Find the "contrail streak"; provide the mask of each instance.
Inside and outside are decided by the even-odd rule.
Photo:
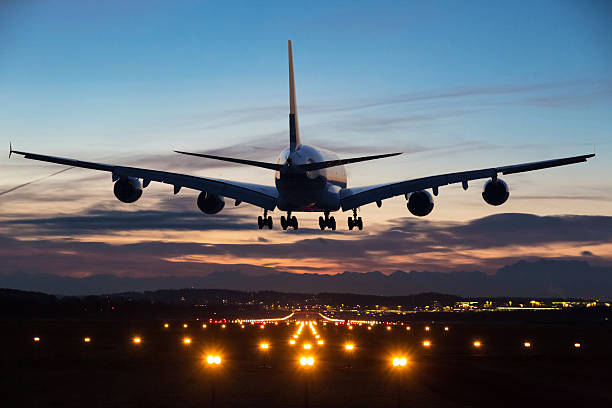
[[[69,167],[53,173],[49,175],[36,179],[25,183],[11,188],[7,190],[0,192],[0,196],[1,196],[19,189],[21,188],[29,185],[49,178],[74,168],[72,165],[71,167]]]

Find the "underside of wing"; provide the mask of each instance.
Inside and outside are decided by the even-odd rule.
[[[11,153],[19,154],[29,159],[66,165],[76,167],[105,171],[112,173],[112,179],[116,182],[115,189],[115,195],[119,198],[119,194],[131,194],[132,200],[127,199],[121,201],[128,202],[136,201],[142,193],[141,186],[147,187],[153,181],[173,185],[175,194],[183,187],[204,192],[212,196],[232,198],[238,202],[245,202],[272,211],[276,205],[279,193],[275,187],[234,181],[199,177],[177,173],[147,169],[133,167],[117,166],[108,164],[84,161],[68,158],[44,155],[34,153],[15,151],[11,149]],[[139,179],[143,180],[141,185]],[[118,183],[123,183],[118,187]],[[136,192],[139,188],[141,192]]]
[[[506,166],[461,172],[444,174],[386,184],[345,189],[341,191],[341,206],[344,212],[370,203],[379,202],[385,199],[401,195],[406,195],[431,188],[436,196],[439,187],[456,183],[462,183],[464,188],[467,189],[467,182],[473,180],[490,178],[496,181],[499,173],[506,175],[584,162],[595,155],[593,154],[578,156]]]

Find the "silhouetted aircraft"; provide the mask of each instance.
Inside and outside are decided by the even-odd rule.
[[[505,203],[509,196],[508,186],[499,176],[583,162],[595,155],[591,154],[529,163],[437,175],[385,184],[348,188],[344,165],[365,161],[395,156],[402,153],[396,153],[341,159],[333,152],[301,143],[298,123],[291,40],[288,44],[290,105],[289,122],[289,147],[282,151],[276,163],[263,162],[191,152],[177,151],[177,153],[258,167],[275,171],[275,186],[251,184],[227,180],[207,178],[155,170],[91,162],[13,150],[11,145],[10,153],[20,154],[29,159],[110,172],[114,183],[114,194],[121,202],[132,203],[139,199],[144,189],[153,181],[174,185],[175,195],[183,187],[200,191],[197,200],[197,207],[206,214],[216,214],[225,207],[224,197],[234,199],[236,205],[245,202],[263,208],[263,215],[258,217],[258,227],[272,229],[273,221],[267,212],[276,209],[287,212],[287,216],[281,216],[280,222],[283,229],[291,228],[298,229],[298,221],[293,212],[321,212],[325,215],[319,217],[319,228],[336,230],[336,220],[330,213],[340,210],[345,211],[352,210],[353,216],[348,218],[348,229],[363,228],[362,218],[357,216],[357,209],[361,206],[372,203],[382,206],[382,200],[401,195],[406,196],[408,211],[417,216],[426,216],[433,210],[434,204],[432,193],[437,197],[439,187],[455,183],[462,183],[464,189],[468,188],[468,181],[479,179],[490,179],[484,183],[482,196],[486,203],[496,206]]]

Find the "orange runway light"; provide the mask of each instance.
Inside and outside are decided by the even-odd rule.
[[[345,344],[344,348],[348,351],[352,351],[354,349],[354,345],[349,343],[350,344]]]
[[[142,340],[141,339],[140,337],[135,337],[132,339],[133,343],[138,344],[140,344]]]
[[[204,329],[208,327],[207,326],[206,324],[202,324],[202,328]]]
[[[183,328],[187,328],[189,326],[187,324],[183,324]]]
[[[224,325],[223,323],[221,326],[222,329],[225,329],[226,327],[225,323]]]
[[[324,343],[324,341],[322,340],[318,340],[317,343],[319,345],[323,345]]]
[[[296,343],[294,339],[291,339],[289,342],[290,345],[295,345],[295,343]]]
[[[183,339],[183,343],[186,345],[192,344],[191,343],[191,339],[186,337],[186,338]]]
[[[430,327],[428,326],[426,326],[425,329],[425,331],[430,331]]]
[[[82,340],[86,343],[90,343],[91,342],[91,338],[90,337],[86,337]]]
[[[579,348],[581,347],[581,343],[577,342],[575,344],[574,342],[574,346],[575,348]]]
[[[447,326],[445,326],[444,329],[444,331],[448,332],[449,331],[449,327]]]
[[[246,327],[243,325],[241,325],[241,329],[244,329]]]
[[[407,331],[410,331],[411,329],[410,325],[409,327],[408,325],[406,328]]]
[[[269,344],[267,343],[261,343],[260,345],[260,349],[265,350],[269,349]]]
[[[306,357],[301,357],[299,361],[300,361],[300,365],[305,366],[313,366],[314,364],[314,358],[310,356]]]
[[[529,342],[524,342],[524,344],[523,344],[525,348],[529,348],[531,347],[531,343]]]
[[[260,329],[264,329],[266,327],[264,325],[260,325]]]
[[[206,358],[206,362],[210,365],[220,365],[221,363],[221,357],[217,355],[208,355]]]
[[[306,343],[306,344],[303,345],[303,348],[307,350],[311,349],[312,348],[311,344]]]
[[[165,328],[169,328],[169,324],[167,323],[166,323],[162,326]]]
[[[480,348],[482,344],[481,343],[481,342],[477,340],[473,342],[473,346],[476,348]]]
[[[34,337],[33,340],[35,342],[39,342],[40,340],[40,338],[38,337]]]
[[[354,329],[353,328],[353,326],[349,325],[348,328],[350,330]]]
[[[426,341],[423,341],[422,345],[425,347],[429,347],[431,346],[431,342],[428,340],[424,340]]]
[[[387,326],[386,329],[386,330],[390,331],[392,329],[391,326]]]
[[[392,365],[395,367],[402,367],[406,366],[407,362],[407,359],[404,357],[394,357],[392,361]]]

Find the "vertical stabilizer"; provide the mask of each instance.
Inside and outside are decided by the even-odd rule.
[[[288,40],[289,73],[290,109],[289,120],[290,149],[290,150],[295,151],[301,144],[299,133],[295,88],[294,73],[293,63],[292,46],[291,40]]]

